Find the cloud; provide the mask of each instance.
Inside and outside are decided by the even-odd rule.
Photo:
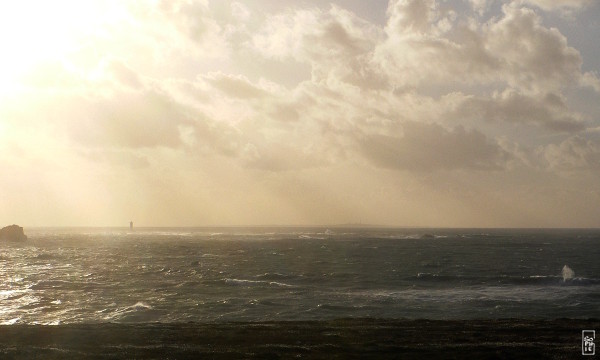
[[[86,108],[77,119],[69,119],[69,133],[72,140],[81,145],[87,147],[147,148],[160,147],[179,147],[183,145],[180,130],[180,126],[192,123],[192,116],[183,108],[176,103],[165,94],[150,90],[146,90],[139,92],[119,93],[114,96],[93,98],[87,101]]]
[[[130,1],[124,0],[114,12],[120,15],[118,22],[97,29],[88,35],[81,51],[85,51],[87,57],[96,57],[98,53],[125,60],[132,68],[146,76],[151,76],[157,78],[190,76],[190,68],[199,69],[214,61],[226,59],[230,55],[231,48],[227,40],[223,22],[216,17],[211,8],[209,1],[199,0],[186,0]]]
[[[119,83],[125,86],[129,87],[133,89],[140,89],[142,86],[142,81],[137,73],[133,70],[125,63],[117,59],[108,59],[103,61],[103,64],[101,64],[110,75]]]
[[[490,5],[490,0],[468,0],[471,5],[474,11],[481,15],[487,11]]]
[[[162,14],[170,20],[169,22],[190,39],[197,43],[202,43],[209,36],[219,32],[220,28],[211,16],[208,1],[204,0],[159,0],[155,8]]]
[[[574,9],[579,9],[592,4],[593,0],[522,0],[522,2],[536,6],[544,10],[549,11],[555,10]]]
[[[454,10],[435,1],[404,1],[390,1],[387,11],[388,19],[385,28],[379,28],[346,11],[334,6],[327,12],[317,9],[295,11],[288,14],[271,17],[262,29],[253,38],[253,46],[262,56],[283,61],[293,59],[311,64],[313,81],[339,81],[365,89],[381,90],[413,88],[418,91],[438,85],[468,88],[479,85],[503,90],[514,89],[523,94],[541,96],[547,93],[560,94],[565,87],[579,84],[597,87],[597,80],[593,73],[582,74],[581,69],[582,60],[579,52],[568,45],[565,37],[557,29],[544,26],[541,17],[534,10],[520,6],[518,2],[502,5],[502,15],[481,23],[473,18],[458,15]],[[490,4],[477,2],[482,7]]]
[[[387,11],[388,21],[386,28],[387,34],[425,34],[431,31],[432,25],[437,16],[435,12],[437,4],[435,0],[390,0]]]
[[[592,170],[596,171],[600,170],[600,142],[598,138],[592,139],[587,139],[581,136],[577,135],[568,138],[558,144],[551,144],[541,149],[540,152],[547,163],[550,169],[562,171],[588,170]]]
[[[249,99],[254,99],[263,97],[267,95],[265,91],[259,87],[254,85],[244,76],[237,76],[220,73],[211,73],[202,78],[215,88],[232,98]]]
[[[283,61],[292,59],[311,65],[313,80],[319,81],[332,76],[360,86],[380,88],[385,85],[385,81],[371,65],[371,53],[376,45],[383,37],[382,29],[360,18],[353,13],[333,5],[327,12],[319,9],[301,10],[286,14],[271,17],[253,38],[252,43],[256,52],[268,58]]]
[[[393,169],[415,171],[428,171],[467,169],[482,170],[501,170],[511,156],[496,144],[488,139],[481,133],[475,130],[466,130],[460,126],[449,131],[437,124],[427,124],[412,122],[406,122],[402,124],[403,136],[375,134],[365,136],[360,141],[360,149],[364,155],[378,166]]]
[[[251,13],[249,9],[243,4],[239,2],[234,2],[232,3],[231,4],[231,13],[233,18],[237,21],[242,22],[246,22],[250,19],[251,15]]]
[[[366,53],[372,49],[376,42],[383,35],[380,28],[360,18],[355,14],[333,4],[327,12],[319,9],[299,10],[288,13],[274,16],[269,18],[253,39],[254,46],[266,56],[281,59],[292,57],[315,64],[323,62],[330,64],[340,59],[329,57],[335,55],[350,57]]]
[[[508,3],[513,2],[520,6],[532,6],[540,9],[544,11],[549,11],[556,12],[562,15],[571,17],[574,13],[583,9],[593,4],[595,0],[513,0],[507,1],[505,0],[504,3]],[[468,0],[473,10],[481,16],[485,13],[490,10],[491,6],[494,2],[494,0]]]
[[[557,89],[564,85],[576,83],[581,75],[581,56],[577,50],[567,45],[567,39],[555,28],[547,28],[542,25],[541,18],[531,10],[510,5],[503,5],[504,18],[491,26],[488,35],[487,42],[491,46],[493,53],[499,56],[502,61],[506,71],[503,75],[508,76],[510,80],[509,84],[518,86],[523,89],[533,90],[548,89]]]
[[[94,220],[94,224],[117,223],[135,213],[157,224],[310,222],[384,221],[390,224],[468,226],[597,225],[599,155],[600,151],[598,114],[594,106],[600,86],[593,64],[581,65],[591,49],[580,52],[571,46],[587,43],[576,38],[593,26],[565,22],[555,16],[586,9],[586,1],[391,0],[388,7],[361,14],[352,12],[356,1],[327,5],[313,0],[301,3],[197,0],[90,2],[89,17],[76,17],[79,31],[53,31],[39,38],[39,27],[24,38],[55,40],[41,47],[49,55],[31,62],[24,56],[12,56],[0,72],[11,81],[0,83],[0,157],[6,170],[0,177],[0,186],[5,190],[0,212],[13,217],[16,212],[30,218],[31,209],[38,209],[37,224],[49,224],[44,212],[55,207],[55,199],[70,199],[52,221],[70,224]],[[13,212],[20,194],[29,194],[28,206]],[[39,47],[20,47],[15,54],[36,56]],[[34,23],[19,20],[18,29],[34,28]],[[47,198],[48,207],[39,208],[39,198]],[[562,33],[551,26],[574,26]],[[593,214],[581,219],[571,214]],[[74,37],[63,42],[61,35]],[[89,18],[95,25],[84,26]]]
[[[587,86],[593,88],[596,92],[600,93],[600,78],[599,78],[597,73],[595,72],[587,72],[585,73],[584,73],[581,79],[581,85],[583,86]]]
[[[543,26],[541,18],[531,9],[520,7],[513,3],[502,6],[502,16],[493,18],[487,23],[478,23],[473,19],[457,19],[452,11],[443,13],[435,10],[435,6],[427,6],[424,13],[415,13],[412,8],[414,2],[404,1],[391,1],[386,31],[388,38],[378,46],[374,54],[375,59],[395,83],[401,86],[407,84],[422,85],[433,82],[439,83],[450,82],[488,84],[505,84],[525,92],[556,91],[565,85],[578,83],[581,76],[581,58],[578,51],[568,46],[566,38],[556,29]]]
[[[513,90],[507,90],[488,98],[484,97],[469,97],[458,106],[456,116],[460,117],[473,118],[480,121],[501,121],[520,124],[532,123],[550,130],[572,132],[585,130],[585,124],[578,113],[570,112],[564,98],[554,93],[549,93],[543,96],[530,96],[519,93]]]
[[[342,161],[352,152],[358,133],[363,135],[358,151],[380,166],[414,169],[433,169],[433,163],[448,169],[497,169],[502,167],[502,150],[493,140],[498,134],[485,134],[482,129],[467,131],[459,127],[450,130],[453,119],[473,119],[468,128],[482,120],[518,124],[535,124],[547,130],[574,132],[584,129],[581,115],[570,110],[560,91],[562,85],[581,76],[579,53],[566,45],[566,39],[557,30],[544,27],[535,11],[514,4],[504,5],[502,15],[482,24],[459,17],[453,10],[435,1],[408,1],[390,1],[387,11],[388,19],[385,28],[369,22],[349,11],[334,5],[325,10],[317,8],[294,10],[268,17],[247,44],[255,50],[248,55],[283,61],[300,61],[311,65],[312,77],[290,90],[274,82],[221,71],[201,73],[193,80],[140,76],[136,67],[114,55],[100,61],[101,76],[105,82],[71,101],[82,101],[78,106],[64,100],[77,116],[76,122],[69,119],[67,129],[71,140],[83,147],[133,149],[172,148],[197,153],[223,155],[240,162],[243,166],[274,170],[317,167]],[[185,45],[206,43],[205,36],[220,36],[221,29],[207,2],[180,1],[172,2],[162,1],[154,5],[142,4],[132,5],[135,15],[145,21],[143,35],[155,40],[159,50],[168,45],[183,51]],[[423,87],[435,87],[439,83],[489,86],[497,91],[451,96],[432,97],[424,94]],[[441,163],[423,154],[422,166],[396,155],[385,155],[388,148],[407,148],[417,155],[416,148],[434,149],[437,145],[447,157]],[[466,155],[467,149],[452,151],[449,144],[462,138],[476,147],[481,158]],[[238,3],[232,3],[230,10],[236,19],[249,19],[249,9]],[[405,136],[399,137],[389,119],[402,119]],[[188,60],[196,59],[198,52],[190,52]],[[366,143],[374,147],[370,153],[363,148]],[[437,124],[417,126],[418,121]],[[593,83],[594,76],[589,75],[586,82]],[[376,139],[381,140],[386,146],[377,145]]]

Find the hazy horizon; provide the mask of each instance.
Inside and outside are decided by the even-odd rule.
[[[187,227],[259,226],[316,226],[311,224],[380,224],[385,227],[475,228],[600,228],[600,75],[600,2],[589,0],[373,0],[347,0],[287,2],[270,0],[57,1],[3,2],[0,6],[0,40],[4,46],[0,66],[0,227],[14,223],[26,227],[127,226],[131,219],[136,226]]]
[[[134,225],[133,230],[140,229],[241,229],[245,228],[250,229],[283,229],[287,228],[294,229],[352,229],[389,230],[430,230],[434,231],[475,230],[538,230],[542,231],[547,230],[559,230],[589,231],[600,230],[600,227],[447,227],[425,226],[411,226],[376,224],[365,224],[342,223],[338,224],[258,224],[246,225],[242,224],[234,225],[186,225],[182,226],[162,225]],[[62,225],[58,226],[52,225],[40,225],[30,226],[19,224],[14,224],[24,228],[25,232],[29,229],[115,229],[131,230],[129,225]]]

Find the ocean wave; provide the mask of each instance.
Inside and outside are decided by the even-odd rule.
[[[559,286],[568,285],[600,285],[600,279],[594,278],[574,277],[576,278],[565,279],[561,276],[551,275],[512,276],[507,275],[487,276],[450,275],[421,272],[414,277],[407,278],[417,282],[446,282],[450,284],[454,282],[465,283],[497,284],[542,285],[555,285]]]
[[[253,299],[248,302],[249,305],[253,305],[272,306],[285,306],[284,303],[272,301],[273,300],[261,299]]]
[[[326,238],[321,236],[311,235],[303,234],[298,236],[299,239],[309,239],[322,240],[326,240]]]
[[[565,285],[600,285],[600,279],[593,278],[575,277],[570,279],[565,279],[561,282]]]
[[[13,325],[19,322],[22,319],[19,317],[11,319],[10,319],[0,322],[0,325]]]
[[[105,321],[106,320],[121,322],[147,322],[158,321],[163,313],[162,311],[155,310],[152,306],[144,302],[140,301],[130,306],[123,307],[111,312],[109,315],[104,317]]]
[[[267,285],[283,287],[293,287],[293,285],[275,281],[254,280],[240,279],[236,279],[226,278],[228,279],[223,279],[224,282],[228,284],[239,285],[249,286],[256,285]]]
[[[34,256],[35,259],[42,260],[48,260],[55,259],[61,257],[60,254],[54,253],[41,253]]]
[[[165,233],[147,236],[139,232],[103,237],[99,234],[86,235],[75,229],[70,234],[34,240],[29,247],[4,245],[1,249],[0,275],[0,322],[20,318],[17,324],[108,322],[139,322],[280,319],[285,320],[366,315],[408,317],[528,317],[599,317],[597,304],[600,299],[600,268],[594,248],[600,238],[577,240],[572,236],[553,235],[523,236],[518,233],[507,239],[459,239],[456,233],[471,234],[488,232],[497,237],[505,232],[484,230],[360,229],[349,235],[336,228],[334,234],[325,234],[324,229],[282,229],[277,231],[234,229],[191,229],[195,237],[163,238]],[[449,235],[448,239],[418,240],[425,231],[433,236]],[[561,277],[561,269],[566,261],[573,269],[573,273],[566,271]],[[298,240],[301,235],[328,239]],[[238,237],[231,233],[245,231],[254,233]],[[411,240],[389,240],[406,237]]]
[[[435,289],[407,289],[403,290],[389,289],[370,290],[355,292],[349,292],[348,295],[354,297],[362,297],[373,300],[381,304],[396,304],[400,301],[406,301],[417,304],[427,304],[431,306],[437,306],[436,304],[459,304],[493,302],[497,305],[510,306],[538,301],[563,302],[573,294],[569,289],[558,287],[551,290],[544,286],[466,286],[464,287],[451,288],[443,289],[439,288]]]
[[[67,287],[72,288],[73,286],[73,282],[65,280],[41,280],[43,281],[38,281],[38,282],[29,286],[28,288],[32,290],[44,290],[60,288],[65,288]]]
[[[16,289],[12,289],[8,290],[0,290],[0,300],[15,300],[20,298],[28,294],[28,290]]]
[[[82,280],[61,280],[55,279],[38,281],[34,283],[27,286],[27,289],[39,291],[48,290],[74,290],[78,289],[87,290],[94,289],[94,288],[106,286],[106,284],[100,282],[90,281],[85,278]]]
[[[288,279],[296,277],[293,275],[284,274],[280,273],[274,273],[268,272],[266,273],[260,274],[255,276],[255,278],[260,279],[273,280]]]
[[[355,309],[359,307],[359,306],[348,305],[338,304],[330,304],[324,303],[326,304],[318,304],[316,308],[319,309],[334,311],[354,310]]]
[[[143,302],[138,302],[133,305],[125,308],[127,310],[132,310],[149,309],[153,309],[153,307]]]

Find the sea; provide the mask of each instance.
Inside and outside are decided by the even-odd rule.
[[[351,228],[231,227],[225,228],[25,228],[28,238],[26,242],[4,242],[0,244],[0,325],[129,323],[246,322],[318,320],[353,318],[460,320],[522,318],[529,319],[600,318],[600,230],[556,229],[398,229],[365,227]]]

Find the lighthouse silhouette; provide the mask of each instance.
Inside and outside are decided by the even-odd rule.
[[[133,221],[130,221],[129,226],[131,231],[132,229],[133,231]]]

